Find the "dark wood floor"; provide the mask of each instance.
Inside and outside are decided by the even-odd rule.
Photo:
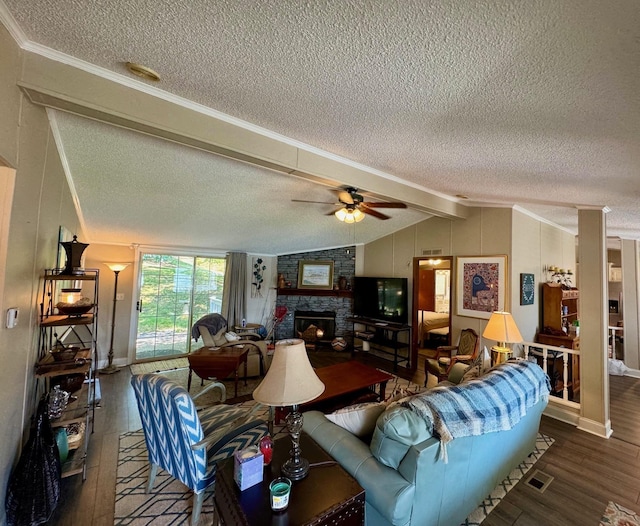
[[[541,431],[556,441],[535,466],[555,479],[543,494],[520,482],[483,522],[483,526],[597,525],[608,502],[613,501],[640,513],[640,445],[636,445],[640,431],[640,380],[624,377],[611,377],[613,437],[607,440],[579,431],[572,426],[546,417],[542,420]],[[49,524],[67,526],[112,525],[113,521],[116,466],[119,434],[141,427],[134,396],[129,384],[130,370],[126,368],[117,374],[101,377],[102,407],[96,411],[95,432],[91,438],[86,482],[82,483],[80,476],[63,479],[62,498]],[[319,351],[310,353],[311,362],[317,368],[351,358],[349,354]],[[389,363],[361,353],[356,358],[377,367],[389,369]],[[412,375],[401,369],[396,373],[419,384],[424,381],[424,374],[421,370]]]

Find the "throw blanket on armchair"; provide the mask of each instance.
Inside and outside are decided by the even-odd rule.
[[[550,390],[549,378],[537,364],[525,361],[503,363],[480,378],[461,385],[449,387],[438,387],[405,400],[402,405],[415,412],[423,418],[430,432],[440,440],[440,458],[447,462],[447,444],[455,438],[511,429],[526,414],[526,410],[537,403],[541,397],[548,398]]]

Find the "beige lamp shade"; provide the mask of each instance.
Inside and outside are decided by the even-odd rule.
[[[325,386],[317,376],[310,363],[307,354],[304,341],[300,339],[289,339],[276,342],[272,363],[265,377],[253,393],[253,397],[257,402],[271,406],[291,406],[301,404],[313,400],[324,392]]]
[[[115,272],[119,272],[125,269],[129,264],[130,263],[114,263],[108,262],[110,263],[105,263],[111,270]]]
[[[483,337],[494,341],[508,343],[519,343],[523,341],[522,337],[511,314],[507,312],[498,311],[494,311],[491,316],[487,325],[483,333]]]

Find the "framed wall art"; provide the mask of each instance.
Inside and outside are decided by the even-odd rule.
[[[488,319],[493,311],[501,311],[505,309],[505,305],[507,282],[506,283],[507,258],[506,254],[496,256],[472,256],[456,258],[456,315]]]
[[[535,280],[534,274],[526,273],[520,273],[520,305],[532,305],[534,302]]]
[[[327,289],[329,290],[333,288],[333,277],[334,261],[328,261],[300,260],[299,264],[298,283],[298,289]]]

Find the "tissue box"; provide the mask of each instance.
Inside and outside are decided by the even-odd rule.
[[[234,455],[234,478],[241,491],[263,481],[263,455],[257,446],[252,446],[242,450],[236,451]]]

